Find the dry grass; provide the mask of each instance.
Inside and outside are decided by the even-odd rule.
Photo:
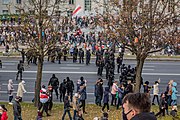
[[[35,119],[37,115],[37,109],[32,105],[34,104],[26,103],[22,103],[22,116],[23,120],[35,120]],[[102,115],[101,111],[101,107],[99,107],[93,104],[88,104],[86,108],[86,111],[89,113],[83,116],[85,120],[93,120],[94,117],[100,117]],[[50,114],[52,115],[50,117],[46,117],[46,116],[45,112],[44,115],[43,120],[61,120],[61,119],[63,112],[63,105],[61,104],[54,104],[53,108]],[[120,110],[116,110],[115,107],[110,106],[109,119],[110,120],[122,120],[121,115],[121,108]],[[8,110],[8,115],[9,119],[7,120],[13,120],[13,114],[12,105],[8,105],[7,103],[0,103],[1,104],[5,104]],[[158,120],[180,120],[180,116],[176,117],[178,118],[173,118],[170,116],[166,116],[164,117],[159,117]],[[152,109],[155,113],[158,112],[158,108],[157,106],[153,106]],[[73,110],[71,110],[71,114],[73,117]],[[68,115],[66,115],[66,120],[68,120]],[[180,111],[178,114],[180,115]]]

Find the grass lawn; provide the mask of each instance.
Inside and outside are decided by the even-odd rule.
[[[35,120],[35,119],[37,115],[37,109],[32,105],[34,104],[28,103],[21,103],[22,109],[22,116],[23,120]],[[88,104],[86,108],[86,111],[89,113],[83,116],[85,120],[93,120],[94,117],[100,117],[102,115],[101,111],[101,107],[99,107],[93,104]],[[44,115],[43,120],[61,120],[61,119],[63,112],[63,104],[56,104],[58,103],[54,104],[53,108],[50,114],[52,115],[50,117],[46,117],[46,116],[45,112]],[[115,107],[110,106],[109,119],[110,120],[122,120],[121,115],[121,109],[117,110],[116,111]],[[13,120],[13,110],[12,105],[10,105],[7,103],[0,103],[1,104],[5,104],[7,109],[8,109],[8,115],[9,119],[7,120]],[[180,116],[175,117],[177,118],[173,118],[170,116],[165,115],[167,116],[163,117],[159,117],[158,120],[180,120]],[[158,111],[158,106],[153,106],[152,108],[152,112],[153,110],[156,114]],[[73,110],[71,110],[71,114],[73,117]],[[66,120],[68,120],[68,115],[66,115]],[[178,112],[178,115],[180,115],[180,112]]]

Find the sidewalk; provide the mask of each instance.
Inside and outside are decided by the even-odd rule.
[[[156,53],[156,55],[148,56],[150,57],[146,58],[146,61],[180,61],[180,55],[174,56],[160,55],[160,53]],[[11,55],[7,56],[3,55],[3,53],[5,50],[5,46],[1,45],[0,48],[0,59],[3,60],[17,59],[21,59],[21,54],[18,52],[15,53],[14,51]],[[133,54],[132,56],[130,52],[126,52],[124,56],[124,60],[134,60],[136,59],[134,55]],[[25,49],[28,47],[24,46],[19,46],[20,49],[24,48]],[[94,59],[97,57],[93,56],[90,58]],[[118,53],[115,53],[115,56],[118,56]],[[72,57],[70,56],[67,58],[72,59]],[[10,50],[13,50],[11,49],[12,47],[10,46]]]

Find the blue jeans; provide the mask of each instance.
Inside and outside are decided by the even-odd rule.
[[[22,120],[22,117],[20,116],[21,117],[15,116],[14,115],[14,120]]]
[[[77,112],[78,111],[74,110],[73,120],[75,120]]]
[[[69,119],[72,120],[71,113],[70,115],[70,110],[64,110],[63,117],[62,115],[62,120],[64,120],[66,113],[67,112],[69,116]]]

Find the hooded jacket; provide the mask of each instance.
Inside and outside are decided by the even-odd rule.
[[[12,79],[9,79],[8,88],[8,92],[9,96],[13,96],[13,90],[14,92],[13,83]]]

